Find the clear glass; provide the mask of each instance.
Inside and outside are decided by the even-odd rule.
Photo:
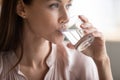
[[[80,51],[83,51],[84,50],[91,45],[91,44],[94,40],[94,37],[90,34],[86,36],[84,36],[84,34],[81,28],[80,27],[81,23],[82,25],[82,21],[77,17],[79,16],[72,16],[74,17],[70,17],[70,19],[68,23],[66,24],[67,28],[68,29],[62,30],[62,32],[65,36],[65,39],[68,39],[75,47],[77,49]]]

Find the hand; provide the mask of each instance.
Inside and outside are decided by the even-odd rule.
[[[106,50],[105,41],[104,37],[101,32],[100,32],[94,27],[93,26],[88,20],[87,18],[82,15],[83,16],[79,16],[79,17],[83,22],[84,23],[79,26],[83,29],[85,36],[86,36],[90,34],[95,37],[94,42],[85,50],[82,52],[85,54],[92,57],[93,59],[100,60],[104,59],[108,57],[107,54]],[[67,46],[70,48],[74,48],[74,44],[73,46],[70,42]]]
[[[85,50],[82,52],[85,54],[92,57],[96,64],[98,71],[99,75],[99,79],[102,80],[113,80],[111,68],[110,63],[110,61],[106,51],[105,41],[104,37],[101,32],[100,32],[94,27],[93,26],[88,20],[87,18],[83,16],[79,16],[79,17],[83,22],[84,23],[79,26],[83,29],[85,36],[86,36],[90,34],[95,37],[94,42]],[[68,47],[73,49],[74,48],[76,47],[70,43],[67,44]]]

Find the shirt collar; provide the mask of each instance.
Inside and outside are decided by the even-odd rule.
[[[50,54],[46,60],[46,64],[47,64],[49,68],[53,65],[56,59],[56,53],[55,55],[56,51],[56,45],[54,44],[52,44],[52,48]]]

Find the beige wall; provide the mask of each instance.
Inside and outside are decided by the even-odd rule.
[[[111,65],[113,74],[114,80],[120,80],[120,42],[108,42],[106,43],[107,47],[107,50],[111,60]]]

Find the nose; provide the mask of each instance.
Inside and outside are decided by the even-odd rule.
[[[60,18],[59,16],[58,22],[61,24],[67,24],[65,23],[69,22],[69,18],[68,11],[64,8],[63,8],[60,13]]]

